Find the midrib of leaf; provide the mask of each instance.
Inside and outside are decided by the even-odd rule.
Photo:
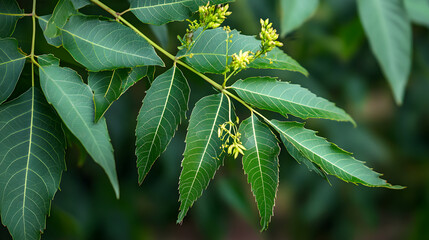
[[[24,232],[25,236],[27,235],[26,232],[25,213],[26,194],[27,190],[28,175],[30,158],[31,154],[32,140],[33,129],[34,109],[34,86],[32,89],[32,97],[30,121],[30,125],[29,146],[27,157],[26,169],[25,171],[24,190],[23,196],[22,213],[22,217]],[[16,227],[19,224],[16,224],[15,229]]]
[[[72,33],[69,31],[62,29],[64,28],[59,28],[63,31],[66,32],[72,36],[73,38],[77,38],[91,44],[104,49],[115,52],[121,54],[127,55],[144,59],[151,59],[140,55],[133,54],[128,52],[123,52],[110,48],[107,47],[88,40]],[[87,55],[81,52],[84,55],[82,56],[86,56]],[[80,52],[80,48],[78,46],[79,50]]]
[[[267,210],[266,212],[267,207],[266,205],[267,203],[266,198],[265,185],[262,170],[260,157],[259,152],[258,142],[256,136],[255,126],[254,122],[254,118],[255,117],[251,116],[252,128],[255,144],[256,151],[257,155],[259,171],[260,172],[262,185],[264,201],[264,215],[263,219],[266,219]]]
[[[110,81],[107,89],[104,95],[104,97],[106,97],[108,92],[109,92],[109,91],[111,87],[112,82],[116,72],[116,68],[115,71],[114,69],[111,78],[110,76]]]
[[[346,171],[345,170],[334,163],[330,161],[313,151],[301,144],[292,137],[287,134],[279,128],[274,124],[271,123],[271,121],[269,121],[270,125],[286,136],[290,139],[293,139],[293,141],[288,141],[297,149],[301,152],[297,146],[296,146],[297,144],[308,151],[324,160],[328,163],[336,168],[341,170],[342,172],[346,173],[351,176],[360,180],[365,183],[366,181],[360,178],[353,175]],[[340,175],[336,175],[342,179],[343,179]],[[304,134],[304,133],[305,132],[301,133]]]
[[[267,97],[286,102],[291,103],[304,107],[306,107],[323,111],[331,113],[338,114],[337,112],[330,111],[326,109],[315,107],[317,106],[309,106],[301,103],[293,102],[294,101],[284,99],[269,95],[257,92],[252,91],[247,89],[239,88],[241,87],[234,87],[236,86],[232,87],[232,88],[241,90],[246,92],[253,93],[253,94]],[[297,112],[299,112],[295,107],[294,107]]]
[[[90,129],[90,128],[87,123],[84,119],[80,113],[76,108],[71,100],[68,96],[59,86],[54,79],[53,79],[44,71],[43,67],[40,67],[40,69],[44,72],[47,77],[51,79],[51,81],[61,92],[63,97],[64,97],[72,104],[70,104],[77,114],[77,115],[85,125],[86,129]],[[87,131],[91,134],[90,135],[94,142],[97,142],[95,137],[92,132],[93,131]],[[98,144],[94,144],[101,155],[104,155],[101,153],[103,153]]]
[[[10,60],[10,61],[0,63],[0,66],[6,64],[16,61],[27,58],[29,56],[25,56],[20,58]]]
[[[159,122],[158,122],[156,130],[153,138],[152,141],[148,154],[148,156],[150,156],[152,148],[153,148],[155,139],[158,133],[159,128],[163,119],[164,115],[167,105],[168,101],[170,97],[170,93],[172,88],[177,67],[175,66],[172,68],[174,69],[173,71],[172,78],[170,82],[171,82],[169,87],[167,97],[163,107],[163,110],[160,116]],[[146,161],[145,170],[146,168],[149,161]],[[143,146],[142,144],[141,146]]]
[[[207,148],[210,144],[210,141],[213,134],[214,128],[216,125],[217,119],[219,115],[219,112],[222,106],[222,104],[224,100],[224,95],[222,94],[221,100],[219,103],[214,120],[212,125],[210,134],[202,155],[198,166],[192,182],[190,187],[186,195],[185,203],[187,203],[189,200],[189,196],[194,184],[201,167],[204,157],[207,152]],[[184,204],[185,206],[187,205],[185,204]]]
[[[152,5],[148,5],[140,7],[133,8],[129,8],[129,10],[135,10],[146,9],[160,7],[172,5],[180,4],[188,2],[192,2],[192,0],[183,0],[185,1],[180,1],[167,3]]]

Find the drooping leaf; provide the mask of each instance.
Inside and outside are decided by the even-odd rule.
[[[402,0],[357,0],[359,15],[372,50],[389,82],[394,94],[395,99],[398,104],[402,103],[405,87],[410,73],[411,61],[411,49],[412,43],[411,24],[404,8]]]
[[[353,119],[346,113],[344,111],[325,99],[318,97],[306,89],[298,85],[282,82],[270,77],[252,77],[247,79],[238,81],[231,86],[243,100],[259,108],[272,111],[277,112],[287,117],[287,113],[304,119],[311,118],[322,118],[340,121],[349,121],[354,124]]]
[[[280,16],[281,20],[281,35],[283,36],[299,27],[308,19],[314,14],[319,4],[319,0],[308,0],[304,1],[300,0],[281,0],[280,3],[281,12]]]
[[[38,22],[40,27],[43,31],[45,39],[47,42],[47,43],[56,47],[60,47],[62,45],[62,41],[61,36],[59,36],[52,38],[46,36],[45,32],[47,25],[48,22],[51,17],[51,15],[44,15],[46,16],[41,16],[38,18]]]
[[[20,8],[18,4],[15,0],[0,0],[0,37],[7,37],[11,36],[15,28],[16,24],[16,23],[20,17],[20,16],[7,15],[10,14],[21,14],[24,12]]]
[[[194,42],[189,50],[183,50],[179,52],[179,56],[187,56],[184,60],[200,72],[215,73],[223,73],[230,62],[232,54],[238,54],[242,50],[243,52],[248,51],[255,53],[260,49],[261,42],[254,37],[243,35],[235,30],[228,32],[221,28],[214,29],[203,31],[203,33],[201,28],[194,33]],[[307,71],[299,65],[296,61],[291,58],[281,50],[276,47],[273,51],[249,64],[249,68],[268,69],[276,69],[293,71],[297,71],[305,75],[308,75]]]
[[[182,163],[182,170],[179,183],[180,201],[180,211],[177,222],[181,222],[186,215],[189,209],[193,204],[202,194],[203,190],[207,188],[209,182],[214,176],[216,171],[222,163],[224,155],[221,148],[222,142],[217,132],[220,125],[228,121],[229,112],[228,107],[229,107],[227,98],[222,93],[205,97],[198,101],[193,110],[191,115],[186,138],[186,146]]]
[[[97,163],[104,169],[112,184],[117,197],[119,197],[119,186],[117,178],[113,150],[107,128],[106,122],[104,118],[100,119],[98,123],[94,123],[94,115],[92,93],[90,88],[84,83],[79,75],[74,71],[68,68],[63,68],[56,65],[47,65],[39,67],[40,82],[43,91],[49,103],[52,104],[67,127],[79,140],[93,159]]]
[[[275,48],[266,55],[256,59],[248,65],[250,68],[263,69],[277,69],[282,70],[293,71],[298,72],[308,77],[308,71],[304,68],[296,61],[289,56],[280,49],[279,48]]]
[[[26,56],[22,54],[18,48],[18,44],[16,40],[12,38],[6,38],[4,39],[0,39],[0,104],[4,102],[12,93],[15,88],[24,66]]]
[[[404,0],[405,7],[409,17],[413,22],[429,27],[429,1],[425,0]]]
[[[138,81],[142,79],[147,74],[148,68],[147,66],[143,67],[138,67],[134,69],[117,69],[112,71],[94,72],[90,72],[88,79],[88,84],[94,93],[94,101],[95,113],[94,117],[96,122],[102,117],[114,101],[118,100],[120,96],[125,93],[128,89]]]
[[[255,196],[261,218],[260,224],[263,230],[267,229],[268,225],[273,214],[273,210],[278,184],[279,177],[278,160],[278,156],[281,151],[276,138],[268,126],[258,120],[259,119],[253,114],[241,123],[239,132],[242,134],[242,141],[245,148],[243,159],[243,168],[248,177],[248,181],[251,185],[252,191]]]
[[[344,181],[371,187],[383,187],[395,189],[401,189],[401,186],[393,186],[380,178],[380,174],[365,166],[363,162],[357,160],[349,153],[341,149],[335,145],[316,135],[314,131],[304,128],[304,124],[295,122],[281,122],[276,120],[272,120],[268,122],[275,130],[279,132],[283,142],[288,142],[295,148],[305,157],[315,164],[328,174],[336,176]]]
[[[219,4],[234,1],[232,0],[167,0],[130,0],[130,10],[138,19],[144,23],[160,25],[173,21],[181,21],[186,19],[190,17],[192,13],[198,10],[199,6],[205,6],[209,1],[211,5]]]
[[[145,96],[140,112],[137,118],[136,139],[136,148],[137,164],[139,176],[139,183],[141,183],[158,157],[164,152],[174,135],[177,128],[181,121],[185,118],[185,114],[188,108],[188,102],[190,90],[187,81],[181,71],[175,65],[173,67],[156,78]]]
[[[152,46],[145,40],[139,36],[132,30],[115,21],[108,21],[86,16],[73,15],[62,30],[63,40],[63,45],[77,61],[83,65],[91,71],[96,71],[109,70],[113,69],[149,65],[163,65],[162,61],[155,52]],[[87,56],[93,56],[90,58]]]
[[[71,0],[59,0],[48,22],[45,30],[44,31],[45,36],[51,38],[53,38],[59,36],[61,32],[60,29],[63,28],[66,23],[68,19],[72,14],[76,14],[77,12]]]
[[[19,97],[0,106],[0,207],[2,223],[8,227],[13,239],[40,239],[40,235],[46,227],[46,216],[49,212],[51,202],[59,186],[62,173],[65,168],[65,139],[60,120],[56,114],[46,101],[39,89],[32,87]]]

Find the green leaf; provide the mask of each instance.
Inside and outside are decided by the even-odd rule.
[[[11,36],[14,31],[16,24],[16,23],[20,17],[21,16],[12,16],[7,14],[22,14],[23,12],[19,7],[18,3],[14,0],[0,0],[0,37],[7,37]]]
[[[255,196],[261,218],[260,224],[263,230],[267,229],[268,225],[273,214],[273,211],[278,184],[279,176],[278,156],[281,151],[276,138],[268,126],[258,120],[258,118],[253,114],[241,123],[239,132],[242,134],[242,141],[245,148],[243,159],[243,168],[248,177],[248,181],[251,185],[252,191]]]
[[[136,138],[136,149],[137,163],[140,185],[156,160],[167,147],[173,137],[178,126],[185,117],[185,114],[188,108],[188,102],[190,89],[186,79],[181,71],[175,65],[173,67],[156,78],[147,93],[137,119]]]
[[[351,154],[328,142],[324,139],[315,135],[314,131],[304,128],[304,124],[295,122],[281,122],[276,120],[272,120],[268,122],[275,130],[279,132],[283,142],[288,142],[295,148],[305,157],[315,164],[328,174],[336,176],[344,181],[371,187],[383,187],[395,189],[401,189],[401,186],[393,186],[380,178],[380,174],[376,173],[371,169],[364,165],[364,163],[353,158]]]
[[[113,69],[149,65],[163,65],[162,61],[155,52],[152,46],[144,39],[139,36],[132,30],[115,21],[111,21],[101,20],[97,18],[77,15],[73,15],[69,20],[63,29],[63,45],[77,61],[83,65],[91,71],[96,71],[109,70]]]
[[[48,22],[45,30],[44,31],[45,36],[51,38],[58,37],[61,33],[60,28],[64,27],[67,21],[70,16],[77,13],[71,1],[72,0],[59,0]]]
[[[71,1],[73,4],[76,10],[80,9],[86,6],[91,4],[90,0],[71,0]]]
[[[190,17],[192,13],[198,10],[199,6],[206,5],[209,1],[211,6],[212,5],[224,3],[234,1],[232,0],[166,0],[130,0],[131,5],[130,10],[138,19],[144,23],[159,25],[174,21],[181,21],[186,19]]]
[[[74,71],[68,68],[64,68],[54,65],[46,65],[39,68],[40,82],[43,91],[49,103],[52,104],[65,124],[69,129],[79,140],[93,159],[104,169],[112,184],[117,197],[119,197],[119,186],[117,178],[113,150],[108,133],[106,121],[103,117],[98,123],[94,123],[93,96],[91,90],[87,85],[83,83],[79,75]]]
[[[40,239],[40,235],[46,227],[46,216],[49,212],[51,202],[59,186],[62,173],[65,168],[65,137],[61,126],[61,122],[49,104],[45,100],[40,90],[33,87],[19,97],[0,106],[0,206],[2,223],[8,227],[13,239]]]
[[[122,93],[124,93],[132,86],[139,81],[143,78],[143,77],[148,76],[148,78],[151,73],[153,77],[154,68],[156,67],[152,66],[147,66],[143,67],[137,67],[132,69],[125,81],[122,82],[122,87],[121,85]]]
[[[325,99],[318,97],[306,89],[298,85],[282,82],[270,77],[252,77],[247,79],[238,81],[231,86],[244,101],[259,108],[272,111],[277,112],[287,117],[287,113],[304,119],[311,118],[322,118],[340,121],[349,121],[355,124],[352,118],[346,113],[344,111]]]
[[[220,125],[228,121],[229,111],[228,99],[222,94],[217,94],[205,97],[198,101],[192,112],[186,138],[186,146],[182,163],[182,170],[179,183],[180,200],[181,204],[177,222],[182,222],[192,204],[202,195],[203,190],[207,188],[209,182],[214,176],[216,171],[222,163],[224,154],[221,148],[222,142],[217,132]]]
[[[264,69],[275,69],[291,71],[298,72],[308,77],[308,71],[304,68],[297,62],[285,53],[279,48],[275,48],[266,55],[256,59],[249,64],[249,68]]]
[[[281,16],[280,14],[281,24],[281,35],[283,36],[299,27],[308,19],[315,13],[319,4],[319,0],[308,0],[304,1],[300,0],[281,0],[280,2]]]
[[[26,56],[22,54],[18,48],[18,44],[16,40],[12,38],[6,38],[4,39],[0,39],[0,104],[4,102],[12,93],[15,88],[24,66]]]
[[[240,34],[237,30],[233,30],[229,33],[221,28],[206,30],[202,32],[201,28],[194,33],[194,42],[189,50],[183,50],[177,55],[182,56],[187,56],[184,60],[200,72],[213,73],[219,74],[224,72],[227,65],[231,63],[231,55],[240,53],[240,50],[245,51],[249,51],[256,53],[260,48],[260,41],[253,36],[248,36]],[[294,60],[281,50],[277,48],[267,54],[267,56],[262,56],[252,62],[249,66],[250,68],[267,69],[276,69],[294,71],[296,71],[308,76],[308,72],[303,68]]]
[[[394,94],[395,99],[398,104],[402,103],[405,87],[410,73],[412,40],[411,29],[411,25],[401,0],[357,0],[360,18],[369,41],[372,50],[389,82]]]
[[[405,7],[408,14],[408,15],[413,22],[429,27],[429,1],[425,0],[404,0]]]
[[[45,33],[45,32],[47,25],[48,22],[51,17],[51,15],[44,15],[46,16],[41,16],[38,18],[38,22],[40,27],[43,31],[44,36],[47,43],[56,47],[60,47],[62,45],[62,41],[61,36],[56,37],[52,38],[48,37]]]

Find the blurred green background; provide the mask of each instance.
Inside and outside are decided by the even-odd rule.
[[[167,150],[157,161],[142,186],[138,186],[134,152],[136,118],[148,84],[146,79],[139,82],[111,107],[106,116],[114,148],[121,190],[121,199],[117,200],[104,172],[72,140],[67,151],[67,170],[63,175],[60,191],[56,194],[42,239],[102,239],[111,240],[134,239],[429,239],[429,119],[429,29],[413,24],[413,65],[403,105],[395,105],[391,91],[370,49],[357,14],[355,0],[323,0],[313,17],[296,31],[280,40],[286,45],[282,48],[310,72],[309,79],[297,73],[268,70],[245,70],[237,78],[259,75],[277,76],[281,79],[302,85],[318,95],[330,100],[346,110],[356,121],[358,126],[324,120],[310,120],[306,125],[344,149],[354,153],[357,159],[364,161],[391,183],[407,186],[405,190],[376,189],[348,184],[331,177],[332,186],[282,151],[280,158],[280,183],[273,217],[268,230],[260,234],[258,212],[240,161],[228,158],[201,198],[194,205],[182,225],[175,225],[178,209],[178,183],[187,123],[182,124]],[[280,4],[274,0],[238,0],[230,5],[233,13],[225,23],[249,35],[257,35],[260,27],[259,18],[269,18],[279,28]],[[145,33],[162,44],[168,51],[175,53],[178,42],[176,36],[184,34],[186,23],[170,23],[166,27],[149,27],[139,23],[130,12],[124,16]],[[36,55],[51,52],[63,60],[62,65],[78,70],[85,80],[87,74],[64,49],[58,49],[47,45],[38,27]],[[185,72],[191,87],[190,110],[202,96],[215,92],[208,84],[191,73]],[[14,35],[23,51],[29,54],[31,37],[31,17],[19,21]],[[27,64],[12,99],[23,92],[30,84],[30,68]],[[56,0],[38,0],[37,15],[52,13]],[[103,0],[108,5],[119,12],[129,8],[127,1]],[[108,15],[94,5],[81,10],[86,14]],[[31,12],[31,1],[17,1],[26,12]],[[236,104],[238,115],[244,120],[250,113]],[[11,239],[6,228],[0,228],[0,239]],[[164,69],[157,69],[157,74],[163,73]],[[168,67],[173,63],[164,59]]]

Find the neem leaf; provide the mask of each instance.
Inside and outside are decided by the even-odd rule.
[[[185,114],[188,108],[188,102],[190,90],[186,79],[180,70],[175,65],[173,67],[159,76],[154,80],[143,101],[143,105],[137,118],[136,139],[136,148],[137,164],[139,176],[139,183],[141,183],[158,157],[164,152],[174,135],[177,128],[181,121],[185,118]]]
[[[186,19],[190,17],[192,13],[198,10],[199,6],[205,6],[209,1],[211,5],[220,4],[233,1],[234,0],[167,0],[131,0],[130,3],[131,5],[130,10],[138,19],[144,23],[160,25],[173,21],[181,21]]]
[[[204,97],[198,101],[193,110],[191,115],[186,138],[186,146],[182,163],[182,170],[179,183],[180,201],[180,211],[177,222],[182,222],[189,209],[197,199],[201,196],[204,189],[206,189],[210,181],[214,176],[216,171],[222,163],[224,154],[221,148],[222,142],[218,135],[218,129],[220,125],[228,121],[229,112],[228,107],[228,100],[224,94],[217,94]]]
[[[328,174],[336,176],[344,181],[371,187],[383,187],[395,189],[401,189],[401,186],[394,186],[381,179],[379,174],[375,172],[371,169],[364,165],[364,163],[355,159],[351,154],[328,142],[324,139],[315,135],[314,131],[304,128],[304,124],[295,122],[281,122],[276,120],[272,120],[268,122],[280,135],[283,142],[288,142],[304,156],[319,167]]]
[[[370,44],[372,50],[390,84],[394,94],[395,99],[398,104],[402,103],[406,84],[410,73],[411,63],[411,55],[412,41],[411,24],[403,5],[402,0],[357,0],[359,15]]]
[[[18,44],[16,40],[12,38],[7,38],[3,39],[0,39],[0,104],[4,102],[12,93],[18,81],[20,75],[24,66],[26,56],[21,53],[18,48]]]
[[[65,137],[61,125],[61,121],[48,103],[39,89],[32,87],[19,97],[0,106],[0,207],[2,223],[7,226],[14,239],[40,239],[40,235],[46,227],[46,217],[49,213],[51,202],[59,186],[62,173],[65,168]]]
[[[93,159],[104,169],[112,184],[117,197],[119,197],[119,186],[117,178],[113,150],[107,128],[106,120],[103,117],[98,123],[94,123],[93,95],[89,86],[84,83],[79,75],[74,71],[68,68],[63,68],[56,65],[47,65],[39,67],[40,82],[43,91],[49,103],[52,104],[65,124],[69,129],[79,140]]]
[[[16,24],[16,23],[20,17],[21,16],[16,16],[6,15],[9,14],[22,14],[23,12],[21,8],[20,10],[18,3],[14,0],[0,0],[0,37],[7,37],[11,36],[15,28]]]
[[[99,18],[85,16],[73,15],[62,30],[63,40],[63,45],[79,63],[83,65],[91,71],[111,70],[111,69],[141,66],[148,65],[163,65],[162,61],[158,56],[151,45],[144,39],[139,36],[132,30],[115,21],[100,20]]]
[[[48,37],[45,33],[45,32],[47,25],[48,22],[51,17],[51,15],[44,15],[46,16],[41,16],[38,18],[38,22],[40,26],[40,27],[43,31],[44,36],[47,43],[51,45],[56,47],[60,47],[62,45],[62,41],[61,36],[59,36],[52,38]]]
[[[429,1],[425,0],[404,0],[404,4],[409,17],[413,22],[429,27]]]
[[[77,12],[71,0],[59,0],[48,22],[45,30],[44,31],[45,36],[51,38],[58,37],[61,33],[60,28],[63,28],[66,23],[68,19],[72,14],[76,14]]]
[[[306,89],[298,85],[282,82],[270,77],[253,77],[243,80],[239,80],[230,87],[235,90],[240,97],[248,103],[253,105],[259,108],[272,111],[277,112],[287,117],[287,113],[304,119],[311,118],[322,118],[340,121],[349,121],[354,124],[353,119],[341,109],[337,107],[332,103],[325,99],[318,97]]]
[[[241,123],[239,131],[242,135],[242,139],[243,145],[246,149],[243,156],[243,168],[248,177],[248,181],[251,185],[252,191],[255,196],[261,218],[260,224],[263,230],[267,229],[268,225],[273,214],[273,209],[278,185],[279,175],[278,156],[281,151],[276,138],[268,126],[258,120],[259,119],[253,114]]]

